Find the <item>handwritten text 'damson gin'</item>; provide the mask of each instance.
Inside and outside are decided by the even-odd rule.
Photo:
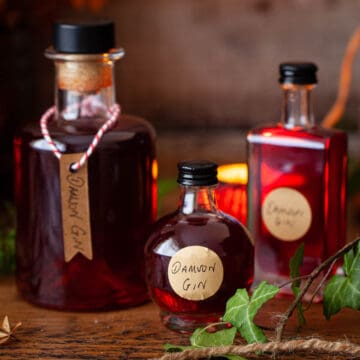
[[[21,294],[31,302],[48,307],[71,310],[91,310],[124,307],[143,303],[148,297],[144,278],[143,253],[146,232],[154,219],[156,210],[155,153],[153,128],[144,120],[132,116],[120,115],[116,122],[103,136],[95,134],[115,116],[119,108],[115,101],[113,65],[123,54],[122,49],[114,49],[114,26],[112,22],[57,23],[54,28],[54,47],[46,50],[46,56],[55,61],[56,73],[56,88],[54,117],[46,130],[46,123],[42,123],[42,132],[48,130],[55,144],[54,148],[37,126],[25,128],[15,140],[17,224],[16,258],[17,262],[17,283]],[[95,137],[97,144],[90,145]]]
[[[345,219],[347,148],[347,138],[344,132],[322,128],[315,125],[311,102],[311,90],[315,87],[317,67],[311,63],[289,63],[280,65],[280,81],[283,92],[283,105],[281,122],[277,125],[259,128],[251,131],[248,135],[248,154],[249,172],[248,195],[248,225],[255,239],[255,282],[262,280],[283,284],[289,277],[289,260],[302,242],[305,246],[305,253],[302,274],[308,274],[322,261],[341,247],[345,240]],[[281,293],[287,293],[290,289],[284,288]]]
[[[250,288],[253,278],[253,247],[245,227],[234,218],[225,214],[218,210],[215,199],[214,188],[217,183],[217,165],[207,161],[189,161],[178,164],[179,173],[178,182],[181,187],[180,204],[178,209],[173,213],[165,216],[156,223],[145,247],[146,267],[146,277],[151,297],[159,307],[162,321],[168,328],[182,332],[188,332],[210,322],[219,321],[219,317],[224,313],[227,299],[234,294],[237,288]]]

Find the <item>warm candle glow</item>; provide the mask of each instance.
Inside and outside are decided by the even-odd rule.
[[[237,184],[242,184],[246,185],[248,180],[248,171],[247,164],[245,163],[234,163],[236,164],[231,164],[223,165],[218,167],[218,178],[219,182]]]
[[[155,180],[156,181],[158,177],[158,164],[157,160],[153,160],[152,165],[152,174],[153,180]]]
[[[158,193],[157,181],[158,177],[158,163],[156,159],[154,159],[152,163],[151,174],[152,172],[152,197],[153,199],[157,199]],[[155,200],[152,204],[152,213],[154,222],[157,217],[157,203]]]

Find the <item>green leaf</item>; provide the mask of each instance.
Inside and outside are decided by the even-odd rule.
[[[325,317],[329,320],[331,316],[339,312],[342,308],[347,307],[357,310],[360,310],[360,242],[358,242],[355,247],[344,255],[344,265],[343,265],[345,276],[341,276],[337,275],[333,276],[324,289],[324,305],[323,310]]]
[[[226,311],[222,320],[229,322],[238,329],[243,337],[248,343],[261,342],[266,342],[267,340],[261,329],[256,326],[253,320],[258,311],[264,303],[271,299],[278,293],[279,289],[278,287],[269,284],[264,281],[263,280],[254,291],[250,300],[246,289],[238,289],[234,295],[227,302],[226,307]]]
[[[176,178],[171,178],[169,179],[159,179],[157,183],[158,187],[158,195],[160,199],[172,191],[176,189],[177,189],[177,185]]]
[[[301,275],[300,268],[303,262],[304,254],[304,244],[302,243],[298,248],[293,256],[290,260],[290,275],[291,279],[297,278]],[[304,315],[303,307],[301,301],[297,305],[298,332],[306,322]],[[301,280],[299,279],[292,282],[291,288],[295,298],[297,297],[300,291]]]
[[[199,349],[199,347],[195,346],[185,346],[175,345],[167,343],[163,345],[165,351],[168,352],[181,352],[185,350],[192,350]],[[246,360],[246,359],[237,355],[223,355],[220,357],[213,358],[220,360],[220,359],[237,360]]]
[[[301,275],[300,270],[300,268],[303,262],[304,252],[304,243],[302,243],[297,249],[294,255],[290,260],[290,275],[291,279],[299,277]],[[292,289],[296,287],[300,287],[301,281],[302,280],[297,280],[293,282],[292,283]]]
[[[232,360],[246,360],[246,359],[237,355],[223,355],[220,357],[213,358],[219,360],[225,359]]]
[[[304,310],[301,301],[297,304],[297,317],[298,323],[297,330],[300,331],[300,329],[305,323],[306,325],[306,320],[304,314]],[[292,289],[295,297],[296,298],[300,292],[300,288],[296,287]]]
[[[166,344],[163,346],[166,352],[180,352],[186,350],[192,349],[192,350],[204,347],[232,345],[237,332],[237,329],[234,327],[227,329],[219,330],[210,334],[207,330],[208,327],[196,329],[190,338],[192,346],[182,346],[170,344]],[[241,360],[247,360],[237,355],[224,355],[216,359]]]
[[[228,345],[232,345],[234,341],[235,336],[238,330],[234,327],[226,329],[216,331],[211,333],[207,331],[208,326],[204,328],[199,328],[194,331],[190,338],[191,345],[195,347],[203,347]]]
[[[190,349],[195,349],[195,347],[193,346],[187,346],[175,345],[168,343],[167,343],[163,345],[164,350],[167,352],[179,352]]]

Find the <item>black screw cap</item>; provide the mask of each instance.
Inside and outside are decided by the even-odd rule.
[[[308,62],[292,62],[290,63],[284,63],[280,64],[279,68],[280,76],[279,81],[281,84],[286,83],[303,85],[310,84],[316,84],[317,82],[316,71],[317,73],[318,67],[314,63]]]
[[[53,24],[53,45],[56,52],[64,53],[85,54],[97,54],[104,53],[115,47],[115,27],[113,22],[108,20],[99,21],[99,20],[94,21],[89,20],[85,21],[59,21]]]
[[[192,161],[186,161],[178,163],[178,177],[177,181],[179,184],[191,186],[205,186],[214,185],[218,183],[217,176],[217,165],[216,163],[204,160],[196,160]]]

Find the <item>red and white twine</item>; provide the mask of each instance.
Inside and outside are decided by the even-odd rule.
[[[98,144],[104,133],[108,131],[116,122],[120,113],[120,107],[118,104],[114,104],[108,111],[109,118],[101,127],[95,135],[93,139],[86,152],[82,156],[79,161],[76,162],[71,165],[71,170],[76,171],[86,162],[93,152]],[[40,120],[40,126],[42,134],[45,140],[46,140],[55,156],[59,159],[61,158],[62,154],[51,137],[48,128],[48,123],[50,119],[54,115],[57,107],[53,106],[46,111],[42,116]]]

